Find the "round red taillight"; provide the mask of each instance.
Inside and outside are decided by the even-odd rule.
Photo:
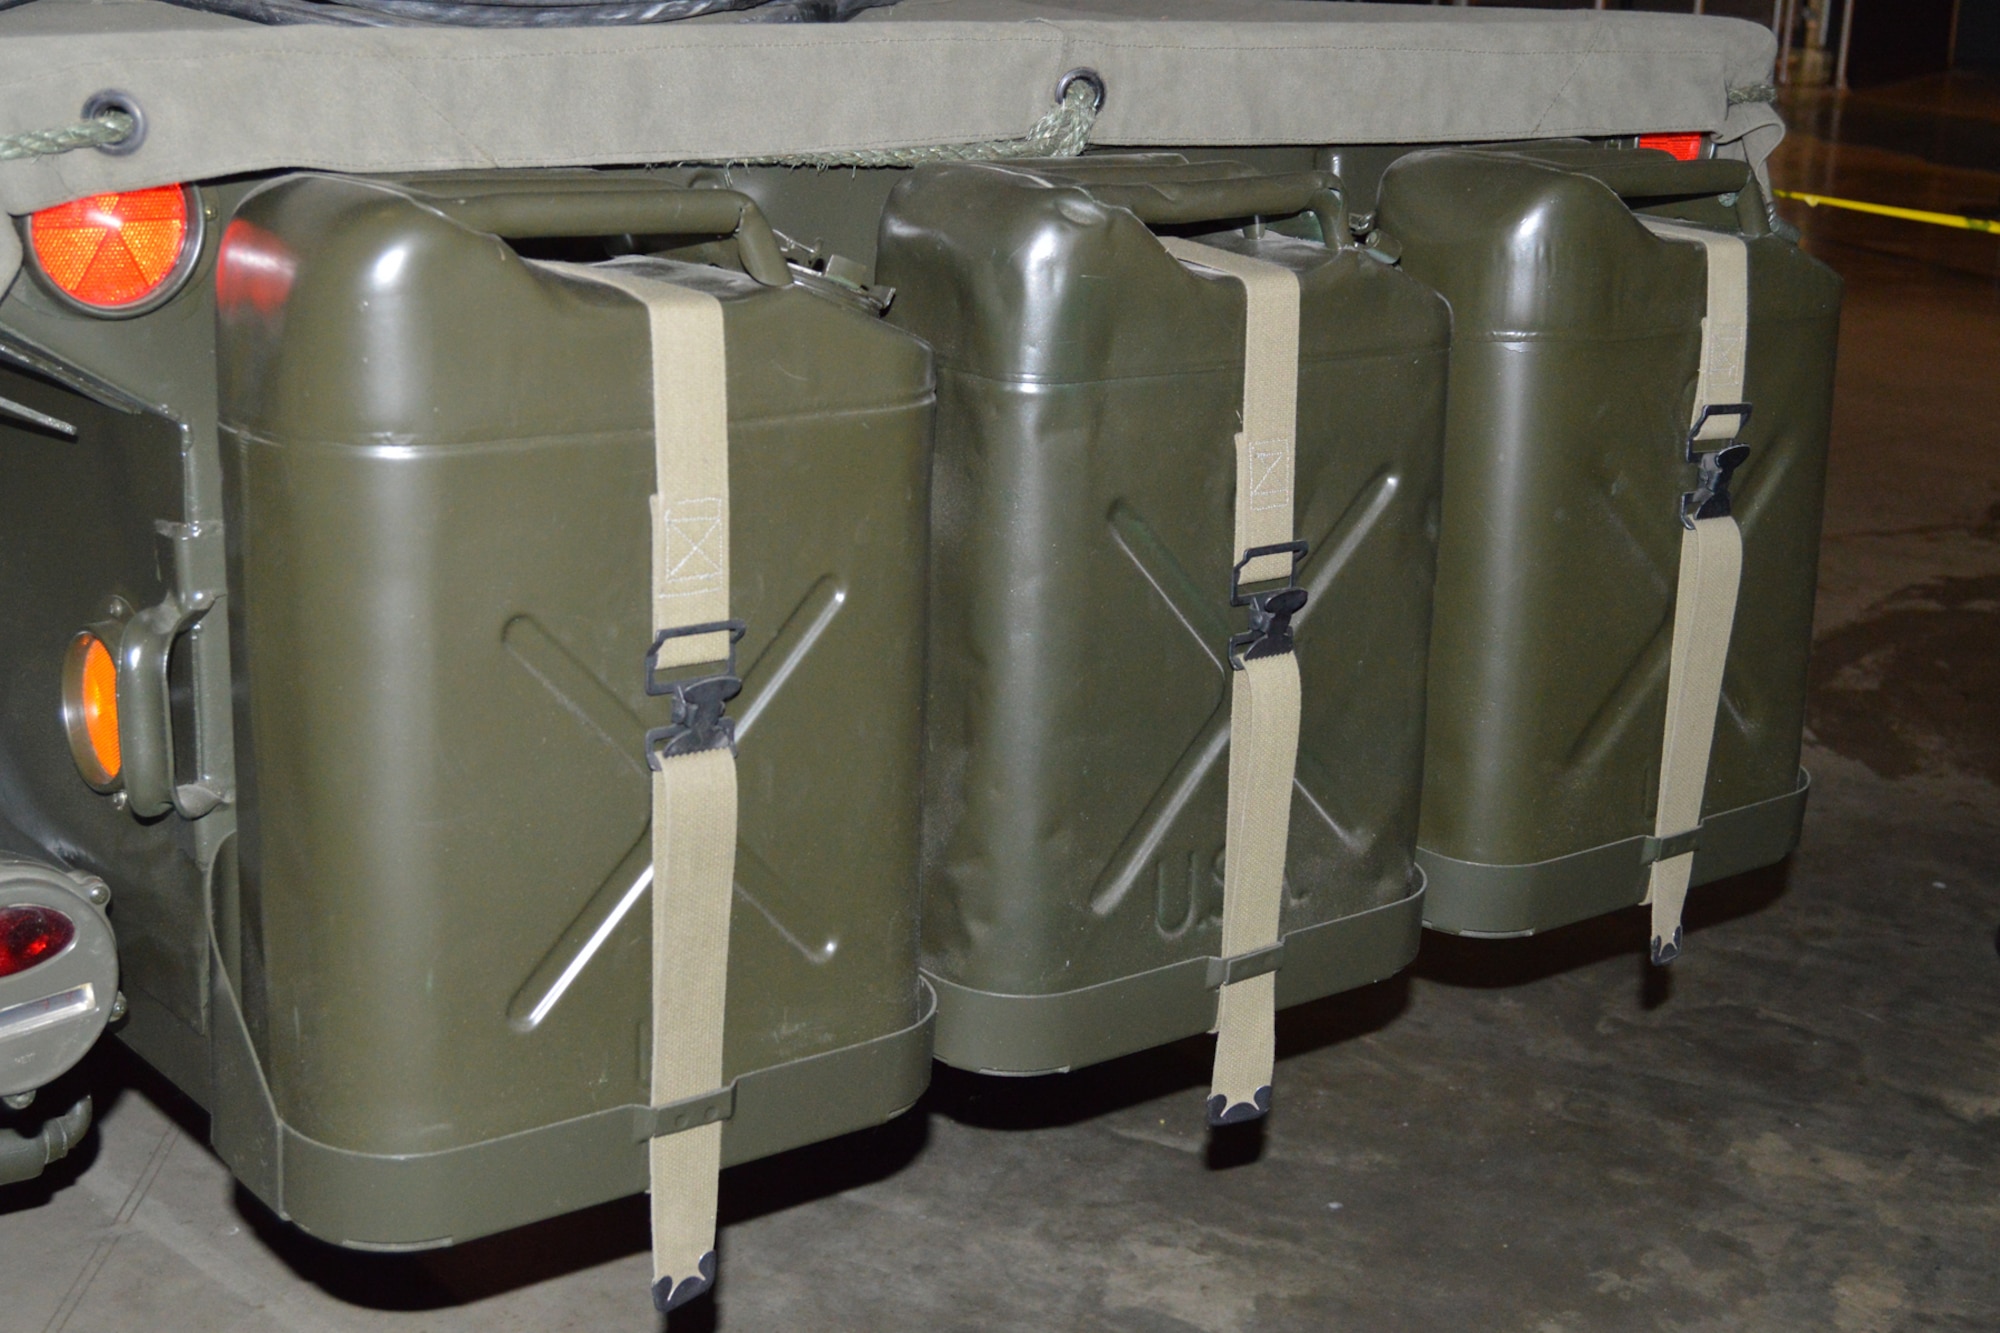
[[[29,904],[0,908],[0,978],[28,970],[60,954],[75,938],[75,925],[69,917],[52,908]]]
[[[28,222],[29,247],[38,270],[50,286],[70,301],[98,314],[130,314],[151,308],[171,296],[191,266],[199,216],[187,187],[173,185],[123,193],[94,195],[33,213]]]

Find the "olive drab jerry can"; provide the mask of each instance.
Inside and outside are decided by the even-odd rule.
[[[1808,783],[1799,762],[1840,290],[1838,278],[1773,230],[1762,193],[1744,163],[1555,143],[1520,151],[1433,150],[1401,158],[1383,178],[1379,223],[1401,246],[1402,269],[1447,297],[1454,322],[1443,514],[1431,659],[1421,861],[1428,875],[1427,924],[1469,936],[1526,934],[1651,900],[1658,962],[1676,953],[1680,891],[1784,858],[1796,842]]]
[[[648,1188],[649,1153],[685,1127],[721,1124],[719,1159],[737,1162],[882,1121],[915,1102],[929,1078],[931,997],[917,970],[917,827],[931,380],[928,350],[857,301],[793,281],[760,217],[744,198],[615,174],[487,174],[470,184],[293,176],[253,193],[228,222],[216,280],[242,803],[240,875],[227,889],[218,1047],[216,1143],[249,1187],[312,1233],[352,1245],[411,1247],[463,1239]],[[655,880],[654,810],[684,749],[727,768],[735,833],[679,829],[675,853],[717,858],[727,984],[720,1022],[659,998],[697,969],[721,979],[722,955],[655,947],[661,901],[685,895],[676,858]],[[683,466],[727,467],[727,562],[710,566],[717,518],[678,501],[654,414],[685,365],[664,343],[658,302],[675,295],[712,318],[716,457]],[[662,261],[566,266],[523,257],[577,257],[604,236],[730,237],[741,262],[728,269]],[[719,1064],[690,1098],[661,1092],[660,1048],[710,1048]],[[690,579],[727,609],[718,616],[668,605]],[[728,662],[688,685],[683,662]]]
[[[939,993],[938,1058],[960,1067],[1013,1074],[1068,1069],[1217,1028],[1231,1045],[1223,991],[1262,983],[1261,1006],[1293,1004],[1389,976],[1415,954],[1424,881],[1413,862],[1448,333],[1446,308],[1431,292],[1348,242],[1335,178],[1152,155],[917,169],[891,193],[881,227],[877,275],[897,292],[889,319],[929,341],[938,361],[924,852],[924,968]],[[1294,753],[1265,769],[1262,704],[1245,713],[1268,629],[1286,636],[1301,695]],[[1283,832],[1258,922],[1243,926],[1230,880],[1263,854],[1234,822],[1254,781]],[[1294,429],[1284,462],[1269,461],[1259,441]],[[1296,487],[1267,507],[1264,488],[1282,466]],[[1246,539],[1245,509],[1270,509],[1271,524]],[[1272,410],[1274,380],[1297,393]]]

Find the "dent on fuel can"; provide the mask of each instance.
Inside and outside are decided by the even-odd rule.
[[[538,269],[501,238],[710,231],[684,220],[687,193],[611,174],[489,175],[454,187],[293,176],[249,197],[228,227],[218,282],[243,803],[241,947],[227,959],[218,1084],[269,1092],[216,1139],[246,1184],[309,1231],[351,1245],[406,1247],[463,1239],[645,1188],[650,1007],[648,729],[668,720],[645,690],[654,463],[647,313],[636,301]],[[741,271],[679,264],[671,279],[720,298],[727,346],[733,613],[746,622],[737,718],[741,796],[723,1056],[735,1108],[723,1131],[725,1160],[740,1161],[884,1120],[914,1102],[928,1079],[930,997],[916,970],[917,781],[931,371],[927,349],[861,303],[788,282],[771,237],[744,218]]]
[[[1379,217],[1403,244],[1402,266],[1452,302],[1454,334],[1420,859],[1429,874],[1427,925],[1470,935],[1527,934],[1638,903],[1646,893],[1658,796],[1685,496],[1697,485],[1689,432],[1707,311],[1704,248],[1661,237],[1639,219],[1673,219],[1743,241],[1748,263],[1747,419],[1737,437],[1748,449],[1729,486],[1742,544],[1741,576],[1697,831],[1693,880],[1705,882],[1783,859],[1795,845],[1808,785],[1799,763],[1840,289],[1836,276],[1772,230],[1760,188],[1743,163],[1571,145],[1517,151],[1435,150],[1403,157],[1384,176]]]
[[[1016,1073],[1072,1068],[1208,1030],[1215,1024],[1229,735],[1233,453],[1244,391],[1245,288],[1191,272],[1147,225],[1291,269],[1301,290],[1295,528],[1312,552],[1297,576],[1311,596],[1294,629],[1304,692],[1282,909],[1278,1004],[1299,1002],[1388,976],[1415,953],[1422,889],[1414,852],[1448,329],[1444,305],[1420,285],[1347,243],[1334,178],[1153,155],[1003,167],[959,165],[919,169],[893,191],[882,224],[877,272],[898,291],[890,318],[929,340],[939,359],[924,866],[924,967],[940,993],[938,1056],[961,1068]]]

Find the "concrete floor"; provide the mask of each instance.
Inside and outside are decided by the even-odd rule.
[[[2000,642],[2000,237],[1948,237],[1818,214],[1809,242],[1849,279],[1808,758],[1817,783],[1801,849],[1790,864],[1696,892],[1687,955],[1665,976],[1646,967],[1637,911],[1524,942],[1474,943],[1432,936],[1406,976],[1282,1016],[1279,1109],[1262,1135],[1211,1142],[1200,1124],[1207,1048],[1195,1041],[1067,1078],[1003,1082],[942,1072],[921,1109],[888,1127],[730,1172],[724,1182],[723,1285],[717,1301],[673,1322],[676,1332],[790,1330],[1596,1330],[2000,1328]],[[0,1328],[30,1332],[651,1329],[643,1203],[636,1199],[439,1254],[355,1256],[303,1239],[247,1199],[203,1146],[201,1117],[130,1061],[108,1065],[100,1135],[0,1213]],[[2000,199],[2000,175],[1939,171],[1911,157],[1793,138],[1779,169],[1796,186],[1866,188],[1886,203],[1979,188]]]

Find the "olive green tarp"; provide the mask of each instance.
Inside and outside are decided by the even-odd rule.
[[[1051,107],[1058,78],[1079,66],[1100,71],[1108,94],[1091,139],[1102,146],[1419,143],[1693,130],[1715,132],[1725,152],[1760,164],[1783,132],[1771,107],[1742,95],[1770,80],[1775,44],[1769,31],[1744,21],[1661,14],[1325,3],[1319,0],[907,0],[841,25],[761,24],[736,14],[631,28],[481,29],[260,26],[147,0],[40,0],[0,12],[0,136],[74,123],[89,96],[113,88],[134,96],[148,119],[144,145],[125,156],[89,149],[0,163],[0,209],[15,215],[95,192],[289,167],[359,172],[708,161],[1019,137]],[[0,291],[19,264],[14,229],[0,227]]]

